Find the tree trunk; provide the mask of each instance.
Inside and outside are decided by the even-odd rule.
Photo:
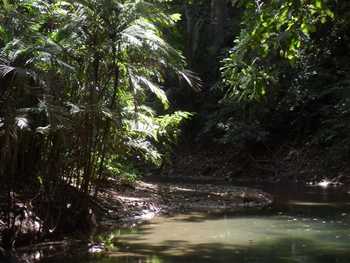
[[[210,30],[209,30],[211,38],[210,48],[210,52],[212,56],[216,56],[220,50],[223,46],[225,38],[225,25],[226,20],[228,17],[228,5],[227,0],[212,0],[211,3],[211,13],[210,15],[211,19]]]

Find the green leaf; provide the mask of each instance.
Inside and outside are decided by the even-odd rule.
[[[7,11],[11,9],[11,4],[7,1],[9,0],[2,0],[5,10],[7,10]]]
[[[170,16],[173,21],[176,22],[180,21],[182,19],[182,15],[178,13],[174,13],[176,14],[173,14]]]
[[[334,19],[334,13],[329,9],[328,9],[324,12],[326,12],[326,15],[333,19]]]
[[[309,27],[308,26],[305,22],[301,24],[301,31],[307,36],[309,36]]]
[[[165,109],[168,109],[169,107],[169,102],[167,98],[166,93],[159,87],[155,84],[143,77],[139,77],[140,82],[144,84],[147,88],[148,87],[151,92],[155,94],[157,98],[161,101],[164,106]]]
[[[323,4],[322,0],[316,0],[315,3],[315,7],[319,9],[322,9]]]

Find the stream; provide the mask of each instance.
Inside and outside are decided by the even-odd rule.
[[[110,238],[116,241],[116,245],[107,256],[70,256],[46,259],[40,262],[93,263],[141,263],[216,262],[253,263],[345,263],[350,262],[350,195],[345,188],[328,188],[294,185],[257,185],[257,187],[275,195],[275,202],[274,207],[256,210],[240,211],[229,214],[212,214],[196,213],[156,218],[146,224],[141,225],[131,230],[116,230],[110,234]]]

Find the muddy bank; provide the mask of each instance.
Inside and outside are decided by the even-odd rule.
[[[138,181],[132,184],[124,185],[116,180],[110,179],[107,184],[103,187],[97,197],[91,199],[91,208],[97,221],[96,228],[92,230],[89,234],[69,235],[61,241],[39,240],[37,244],[21,246],[16,248],[16,252],[7,252],[1,249],[0,254],[0,260],[12,260],[14,262],[37,262],[44,258],[63,254],[76,253],[77,248],[82,253],[95,253],[96,247],[100,250],[104,250],[104,247],[93,241],[99,233],[107,232],[112,229],[127,227],[132,227],[136,224],[144,222],[160,214],[174,215],[179,213],[196,212],[205,212],[210,213],[236,211],[243,208],[262,207],[269,206],[272,202],[272,196],[259,190],[250,188],[225,185],[190,183],[168,182],[152,182]],[[56,237],[56,240],[61,239]]]
[[[5,219],[0,219],[1,246],[11,249],[12,245],[18,248],[31,244],[46,243],[56,239],[58,241],[64,238],[71,240],[75,238],[88,241],[95,233],[101,229],[131,226],[137,223],[150,219],[159,214],[172,214],[196,211],[206,212],[227,211],[245,207],[262,207],[267,206],[272,203],[272,197],[264,192],[257,190],[248,188],[225,185],[190,183],[168,182],[152,182],[138,181],[132,184],[121,184],[119,180],[109,179],[101,189],[99,193],[96,197],[90,197],[91,217],[89,217],[89,222],[82,221],[81,224],[88,224],[92,226],[88,228],[84,227],[87,231],[81,232],[79,229],[74,232],[61,232],[65,229],[70,229],[77,224],[68,215],[62,216],[57,225],[62,225],[60,232],[53,232],[49,235],[45,235],[41,234],[43,222],[36,212],[35,207],[26,206],[20,202],[20,197],[17,197],[16,204],[20,210],[20,214],[14,217],[14,221],[11,228],[6,228]],[[17,231],[11,236],[11,240],[4,235],[10,230]],[[71,211],[70,207],[67,211]]]
[[[270,205],[273,199],[271,195],[256,189],[226,185],[187,183],[163,182],[151,182],[137,181],[133,186],[123,187],[116,185],[111,181],[108,188],[103,189],[97,198],[98,203],[103,209],[106,212],[101,219],[101,224],[115,226],[118,224],[126,225],[149,219],[158,214],[171,214],[196,211],[206,212],[225,211],[247,207],[262,207]]]

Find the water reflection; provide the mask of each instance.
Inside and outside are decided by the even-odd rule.
[[[207,262],[262,263],[346,263],[350,262],[350,218],[348,214],[349,202],[349,196],[341,191],[332,189],[302,188],[295,188],[287,187],[288,191],[280,187],[274,190],[268,189],[277,195],[277,204],[273,209],[258,211],[239,212],[228,215],[216,215],[194,214],[169,217],[157,218],[149,224],[141,226],[136,230],[118,235],[113,241],[116,248],[104,256],[85,257],[81,256],[47,259],[42,262],[73,262],[110,263],[149,263]]]
[[[186,262],[190,263],[207,262],[231,262],[268,263],[275,262],[279,263],[296,262],[321,263],[348,263],[350,259],[350,253],[348,249],[339,249],[332,247],[325,247],[318,242],[312,240],[300,238],[279,238],[279,239],[264,241],[252,244],[248,246],[224,245],[221,243],[214,243],[191,245],[184,241],[182,246],[186,245],[187,249],[182,255],[170,255],[164,252],[163,248],[174,245],[166,242],[160,246],[156,246],[149,244],[143,244],[133,248],[142,251],[143,255],[132,254],[128,255],[120,253],[111,254],[107,257],[83,258],[65,258],[63,262],[80,262],[103,263],[125,263],[133,262],[142,263],[165,262],[169,263]]]

